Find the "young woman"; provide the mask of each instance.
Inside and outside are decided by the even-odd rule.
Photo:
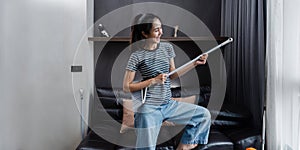
[[[168,77],[167,74],[171,71],[175,69],[174,59],[175,55],[172,45],[166,42],[161,42],[160,39],[163,33],[161,19],[153,14],[141,14],[135,17],[131,31],[131,43],[134,50],[129,59],[124,78],[123,87],[125,92],[139,93],[134,95],[141,95],[139,96],[133,96],[136,108],[135,109],[135,126],[137,134],[137,140],[136,145],[137,149],[147,149],[154,150],[161,125],[163,121],[169,121],[176,124],[186,125],[184,133],[176,150],[187,150],[195,148],[199,144],[206,144],[208,141],[208,137],[210,126],[210,112],[205,108],[197,105],[179,102],[172,100],[171,95],[170,80],[178,77],[198,65],[205,64],[208,56],[204,55],[200,60],[196,61],[182,70]],[[134,82],[134,79],[138,70],[144,80],[138,82]]]

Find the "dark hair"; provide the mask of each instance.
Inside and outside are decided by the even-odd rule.
[[[130,42],[131,44],[135,42],[140,40],[145,39],[145,38],[142,33],[143,31],[146,34],[150,34],[150,32],[152,28],[152,24],[154,21],[154,19],[157,19],[161,21],[161,19],[157,16],[153,14],[147,13],[145,14],[140,14],[135,17],[132,24],[131,29],[131,38]]]

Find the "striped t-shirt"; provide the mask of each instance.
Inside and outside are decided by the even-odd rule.
[[[157,49],[153,50],[140,49],[136,51],[133,52],[130,57],[126,69],[132,71],[139,71],[144,81],[150,78],[153,78],[162,73],[169,73],[170,62],[170,58],[176,57],[175,56],[175,55],[173,47],[170,43],[164,42],[162,42],[158,44]],[[156,84],[149,87],[148,88],[146,94],[146,99],[145,103],[147,104],[158,105],[167,103],[169,101],[171,97],[170,82],[170,78],[168,78],[164,84]],[[132,99],[141,101],[141,96],[140,92],[135,92],[137,93],[133,93],[134,98]]]

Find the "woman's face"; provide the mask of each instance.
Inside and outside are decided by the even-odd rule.
[[[163,34],[162,27],[161,23],[159,19],[154,19],[153,23],[152,24],[152,29],[151,29],[149,34],[145,35],[145,38],[146,36],[148,42],[155,44],[158,44],[160,42],[160,38],[162,35]]]

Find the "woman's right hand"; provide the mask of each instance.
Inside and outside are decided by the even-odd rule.
[[[159,75],[154,78],[153,77],[152,84],[164,84],[168,77],[168,74],[159,74]]]

